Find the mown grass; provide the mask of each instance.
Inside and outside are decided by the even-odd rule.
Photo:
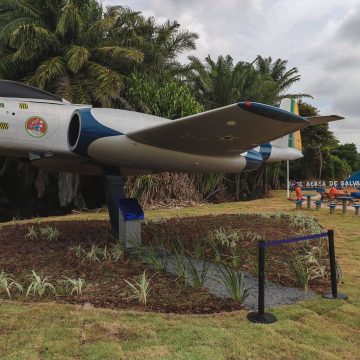
[[[2,302],[0,308],[0,359],[7,359],[204,359],[360,359],[360,235],[359,228],[360,218],[349,211],[345,216],[340,213],[330,216],[327,208],[319,212],[312,210],[302,210],[307,214],[315,216],[324,226],[335,230],[337,257],[342,267],[344,280],[339,289],[350,296],[348,301],[316,299],[289,306],[278,307],[272,310],[279,321],[270,325],[252,324],[246,320],[246,311],[225,314],[194,316],[105,310],[51,303],[35,304],[22,304],[14,302]],[[293,211],[294,204],[285,200],[284,192],[274,192],[274,198],[243,203],[231,203],[215,205],[209,205],[188,209],[155,210],[145,214],[149,218],[227,213],[235,213],[241,211]],[[75,216],[82,220],[90,220],[87,213],[64,218],[73,220]],[[106,214],[90,214],[93,219],[104,219]]]

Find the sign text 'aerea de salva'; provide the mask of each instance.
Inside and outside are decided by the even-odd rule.
[[[302,187],[314,187],[312,188],[321,187],[329,187],[333,186],[338,187],[359,187],[360,185],[360,180],[351,181],[346,180],[338,181],[339,180],[325,181],[320,180],[318,181],[298,181],[297,183]]]

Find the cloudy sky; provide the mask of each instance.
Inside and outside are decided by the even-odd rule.
[[[252,60],[258,55],[289,60],[289,67],[297,67],[302,77],[301,82],[290,91],[313,94],[314,100],[309,101],[321,110],[321,114],[336,114],[344,116],[346,120],[333,124],[331,128],[342,143],[347,142],[355,142],[360,152],[360,112],[358,108],[360,101],[360,0],[221,0],[132,0],[102,0],[103,4],[122,5],[142,11],[145,16],[154,16],[159,23],[169,19],[178,21],[183,28],[196,32],[200,36],[197,42],[197,49],[193,54],[202,59],[209,54],[213,57],[230,54],[235,60]]]

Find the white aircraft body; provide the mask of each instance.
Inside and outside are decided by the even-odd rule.
[[[302,157],[300,129],[310,125],[343,119],[337,116],[302,118],[298,114],[296,101],[286,98],[280,106],[284,109],[256,103],[243,102],[175,120],[170,120],[142,113],[115,109],[93,108],[89,105],[76,105],[45,91],[16,82],[0,80],[0,155],[28,158],[33,165],[51,170],[103,176],[112,230],[115,237],[124,239],[124,228],[120,229],[118,199],[124,198],[122,175],[129,175],[157,173],[170,171],[196,173],[220,172],[228,173],[257,168],[267,161],[293,160]]]
[[[243,102],[175,120],[170,120],[146,114],[116,109],[93,108],[89,105],[76,105],[42,90],[12,81],[0,80],[0,155],[29,158],[35,166],[61,171],[100,175],[110,168],[117,168],[122,175],[157,173],[170,171],[196,173],[219,172],[228,173],[257,168],[265,161],[293,160],[302,157],[301,145],[290,144],[290,135],[307,126],[342,119],[337,115],[305,118],[297,115],[293,100],[287,99],[281,105],[291,111],[257,103]]]

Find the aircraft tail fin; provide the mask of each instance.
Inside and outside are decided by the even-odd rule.
[[[287,136],[287,147],[295,149],[302,151],[302,144],[301,135],[300,131],[297,131],[288,135]],[[299,109],[297,101],[293,99],[286,98],[282,99],[282,100],[280,104],[280,108],[287,111],[291,112],[297,115],[299,115]]]

